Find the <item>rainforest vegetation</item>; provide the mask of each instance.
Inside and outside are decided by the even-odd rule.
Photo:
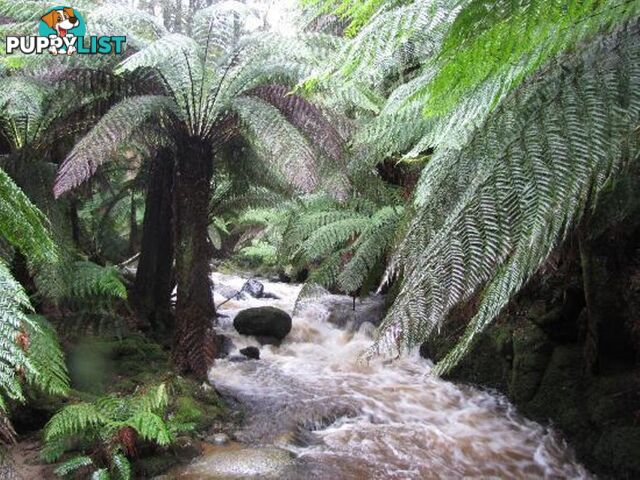
[[[225,308],[216,300],[213,272],[240,272],[302,286],[295,305],[329,294],[352,296],[354,308],[366,297],[383,295],[384,311],[362,362],[408,355],[417,348],[434,362],[431,374],[500,390],[529,417],[558,425],[589,470],[619,478],[640,476],[640,176],[640,2],[632,0],[236,0],[79,0],[71,5],[86,23],[87,35],[127,36],[124,54],[6,54],[5,37],[35,35],[42,16],[57,5],[48,2],[0,0],[0,307],[0,435],[6,472],[11,472],[13,451],[28,438],[36,442],[39,461],[57,477],[109,479],[151,478],[191,459],[190,447],[214,431],[237,428],[243,415],[208,383],[208,374],[228,352],[219,321]],[[569,379],[546,385],[556,361],[572,367]],[[578,398],[592,398],[600,423],[583,410]],[[562,392],[563,408],[552,411],[555,392]]]

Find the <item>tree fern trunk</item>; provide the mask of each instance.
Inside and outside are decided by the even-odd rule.
[[[138,250],[138,245],[139,241],[138,234],[137,213],[135,201],[135,192],[132,188],[130,202],[130,219],[129,250],[130,256],[135,255]]]
[[[140,319],[152,328],[154,334],[161,336],[169,332],[171,328],[170,299],[173,286],[172,278],[173,254],[173,235],[172,228],[174,163],[173,152],[162,149],[154,159],[151,165],[145,201],[145,212],[143,223],[140,256],[132,293],[132,301]]]
[[[204,378],[217,353],[217,341],[212,325],[215,315],[209,264],[212,253],[212,249],[208,236],[208,212],[211,189],[211,182],[213,171],[211,146],[199,140],[190,138],[182,147],[178,154],[175,184],[174,223],[175,227],[177,296],[176,313],[176,327],[173,357],[176,367],[182,371],[195,373]]]
[[[586,237],[585,228],[580,228],[578,234],[578,240],[583,287],[586,307],[586,317],[585,334],[583,352],[585,363],[585,370],[589,373],[595,373],[598,367],[599,335],[599,318],[598,309],[595,303],[595,287],[593,277],[593,263],[592,254],[589,241]]]

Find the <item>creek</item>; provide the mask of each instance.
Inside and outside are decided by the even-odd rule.
[[[572,451],[556,431],[531,421],[518,414],[503,396],[469,386],[455,384],[430,375],[431,361],[420,358],[417,351],[395,359],[381,358],[365,361],[362,354],[373,342],[374,326],[362,317],[375,310],[374,299],[356,305],[355,312],[343,307],[350,304],[351,298],[331,295],[306,302],[295,310],[291,332],[279,347],[261,346],[254,338],[240,335],[233,328],[233,317],[242,309],[270,305],[292,313],[301,285],[264,281],[265,291],[279,298],[247,298],[229,301],[220,308],[220,329],[235,345],[229,359],[217,360],[209,375],[210,382],[230,401],[239,403],[245,412],[244,423],[234,436],[236,441],[225,446],[208,449],[207,453],[179,472],[178,479],[276,478],[281,479],[348,479],[513,478],[590,478],[590,474],[576,461]],[[239,290],[246,280],[238,276],[214,274],[213,281]],[[247,346],[260,347],[261,359],[241,361],[237,351]],[[335,323],[336,309],[344,318]],[[226,299],[216,294],[216,305]]]

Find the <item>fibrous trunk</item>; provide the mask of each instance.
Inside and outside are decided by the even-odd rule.
[[[176,327],[173,356],[176,367],[183,372],[193,372],[204,378],[217,353],[217,339],[212,327],[215,315],[209,264],[212,253],[212,249],[208,234],[208,215],[212,175],[213,171],[211,147],[207,143],[191,138],[184,142],[178,154],[175,181],[174,222],[175,228],[177,297],[176,310]]]
[[[155,157],[151,165],[146,195],[140,255],[132,296],[132,301],[138,315],[147,328],[151,328],[154,335],[161,336],[169,332],[171,325],[170,302],[173,285],[172,277],[173,255],[173,233],[172,228],[173,206],[174,160],[173,151],[161,150]]]

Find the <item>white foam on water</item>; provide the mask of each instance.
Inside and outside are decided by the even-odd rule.
[[[432,363],[420,358],[417,352],[394,360],[375,358],[367,364],[360,354],[371,345],[373,329],[366,324],[356,332],[340,329],[327,322],[331,298],[310,302],[294,316],[292,331],[279,348],[259,345],[255,339],[240,335],[232,328],[232,319],[241,309],[270,305],[292,312],[301,285],[263,281],[266,291],[280,298],[232,300],[221,307],[219,313],[227,315],[220,326],[239,349],[252,344],[261,348],[261,360],[238,362],[218,359],[210,372],[210,380],[219,390],[238,399],[247,406],[248,414],[243,440],[265,445],[277,444],[295,453],[300,461],[311,465],[315,478],[373,478],[402,479],[481,477],[486,478],[590,478],[589,473],[576,461],[572,452],[557,433],[523,417],[501,396],[466,386],[461,386],[429,375]],[[297,427],[311,430],[316,442],[284,442],[281,435]],[[240,289],[246,280],[236,276],[213,274],[213,282]],[[215,294],[216,305],[226,299]]]

